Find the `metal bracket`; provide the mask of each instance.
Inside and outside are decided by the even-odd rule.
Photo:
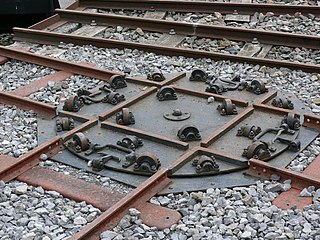
[[[147,76],[147,79],[153,81],[157,82],[161,82],[165,80],[165,78],[163,74],[161,73],[157,73],[158,72],[154,73],[151,74],[150,72]]]
[[[56,120],[56,126],[57,132],[66,131],[72,130],[74,127],[74,120],[72,118],[68,117],[58,117]]]
[[[197,141],[201,140],[200,132],[199,131],[195,126],[191,125],[186,125],[179,129],[177,135],[181,141],[186,141],[184,142],[191,141]]]
[[[259,127],[246,125],[244,126],[243,126],[239,129],[238,130],[237,134],[235,135],[240,136],[244,136],[250,138],[248,139],[252,139],[256,136],[261,132],[261,128]]]
[[[177,100],[177,96],[175,91],[172,87],[166,86],[162,87],[161,87],[159,91],[157,93],[157,97],[159,101],[173,100]]]
[[[78,112],[83,105],[83,104],[80,99],[79,99],[77,95],[76,97],[74,94],[74,96],[70,96],[64,103],[63,108],[63,110],[74,112]]]
[[[231,115],[236,114],[238,113],[236,107],[236,105],[232,103],[233,102],[229,99],[224,99],[222,102],[222,104],[218,105],[217,109],[220,113],[222,116],[227,115]]]
[[[130,125],[135,124],[135,120],[134,116],[132,112],[130,112],[128,108],[122,108],[122,110],[116,114],[116,120],[117,124],[124,125]]]
[[[201,155],[200,157],[194,159],[192,165],[196,167],[196,173],[200,173],[215,172],[219,172],[220,170],[220,168],[216,161],[215,157],[213,155],[209,157],[210,156],[205,155]]]
[[[196,69],[192,71],[191,74],[190,78],[188,79],[191,81],[195,81],[206,82],[207,78],[208,78],[208,74],[202,70],[200,69]]]
[[[288,98],[278,97],[272,100],[272,105],[276,107],[287,109],[294,109],[294,105]]]
[[[114,75],[109,79],[109,83],[110,83],[112,88],[114,89],[118,89],[127,87],[127,84],[123,76],[118,75]]]
[[[265,85],[263,81],[261,80],[253,80],[249,86],[247,87],[247,91],[252,92],[259,95],[260,94],[267,92],[268,92],[268,90]]]
[[[160,161],[159,160],[154,154],[148,153],[144,153],[144,154],[138,157],[134,165],[134,171],[139,172],[150,173],[154,173],[158,170],[161,165]]]

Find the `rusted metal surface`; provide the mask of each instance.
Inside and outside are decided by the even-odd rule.
[[[29,27],[31,29],[36,29],[41,30],[39,29],[44,29],[54,24],[55,24],[60,21],[60,16],[57,14],[54,15],[37,23]]]
[[[59,70],[69,72],[103,80],[107,80],[114,75],[119,75],[124,76],[124,74],[122,73],[105,70],[99,68],[93,67],[87,64],[75,63],[49,57],[39,55],[12,48],[8,48],[0,46],[0,55],[5,57],[40,65]]]
[[[300,194],[303,188],[299,187],[298,188],[294,182],[292,187],[289,191],[283,192],[273,201],[273,204],[277,206],[282,209],[288,209],[294,207],[295,205],[298,209],[303,210],[304,207],[312,203],[312,197],[301,197]],[[320,164],[320,156],[318,156],[303,172],[303,174],[309,178],[318,178],[319,180]],[[295,178],[289,178],[292,179],[295,181]],[[314,185],[309,185],[312,186]]]
[[[305,173],[301,173],[292,171],[285,168],[277,167],[274,166],[268,163],[261,161],[262,160],[251,159],[249,162],[249,169],[247,173],[254,176],[259,177],[266,179],[271,179],[271,174],[275,174],[281,177],[280,178],[279,181],[283,181],[289,179],[293,180],[291,184],[293,188],[302,189],[311,186],[315,186],[316,188],[320,188],[320,180],[319,175],[309,173],[310,170]],[[319,159],[314,163],[315,165],[313,166],[317,166],[319,164]],[[318,169],[318,166],[314,169],[316,173]]]
[[[277,91],[269,91],[264,97],[260,98],[256,101],[255,100],[255,104],[264,104],[271,100],[273,98],[277,96]]]
[[[36,43],[58,45],[62,40],[66,43],[71,43],[82,46],[83,45],[93,45],[98,47],[123,49],[125,48],[136,49],[144,51],[151,52],[158,54],[164,54],[168,56],[182,56],[194,58],[210,58],[218,61],[221,60],[228,60],[238,62],[263,65],[271,67],[285,67],[291,69],[300,69],[306,72],[320,73],[320,66],[312,64],[306,64],[294,62],[278,60],[249,57],[227,54],[204,51],[172,47],[168,47],[157,45],[152,45],[133,42],[99,38],[91,38],[80,36],[66,34],[62,34],[40,30],[14,28],[15,36],[16,40],[26,41]]]
[[[303,126],[312,127],[310,128],[320,129],[320,117],[318,115],[308,114],[304,114]]]
[[[110,14],[91,13],[79,11],[65,10],[61,10],[57,9],[56,12],[60,15],[61,19],[72,22],[78,22],[90,24],[93,19],[98,25],[115,26],[122,26],[135,29],[138,26],[144,30],[167,33],[172,29],[178,34],[222,39],[225,38],[232,40],[245,41],[251,42],[255,38],[264,44],[275,45],[279,45],[279,43],[285,43],[286,46],[297,47],[302,47],[316,49],[320,49],[320,37],[309,35],[296,34],[272,31],[239,28],[224,26],[211,25],[197,24],[182,22],[153,19],[141,18],[129,16],[125,16]]]
[[[304,207],[309,205],[312,204],[312,197],[302,197],[301,198],[300,193],[302,189],[297,189],[292,187],[289,191],[283,192],[271,203],[279,208],[286,210],[288,209],[295,208],[300,209],[302,212]]]
[[[8,58],[1,56],[0,57],[0,65],[1,65],[9,61],[9,58]]]
[[[72,76],[72,73],[67,72],[63,71],[60,71],[55,73],[44,77],[38,80],[34,81],[29,84],[19,88],[12,92],[14,94],[22,97],[26,97],[33,93],[37,91],[42,87],[46,87],[49,81],[55,82],[59,82],[63,81]]]
[[[258,109],[264,111],[275,113],[281,114],[285,115],[289,113],[293,113],[298,114],[298,113],[292,110],[288,109],[284,109],[273,106],[262,104],[255,104],[253,105],[255,109]]]
[[[251,3],[216,2],[196,1],[186,1],[146,0],[120,0],[102,1],[80,0],[79,5],[83,8],[95,8],[108,9],[106,8],[115,9],[123,9],[134,10],[138,9],[143,10],[148,10],[152,9],[162,11],[186,12],[205,13],[210,13],[219,12],[223,14],[232,13],[237,10],[239,14],[248,14],[252,15],[256,12],[261,12],[263,13],[272,12],[277,15],[292,14],[299,12],[305,15],[306,14],[311,13],[317,16],[319,16],[320,7],[318,6],[303,5],[273,4]]]
[[[2,92],[0,92],[0,103],[10,105],[10,106],[14,105],[21,109],[26,110],[32,110],[38,114],[47,117],[52,118],[57,115],[56,114],[56,107],[54,106],[43,103],[19,96],[12,93]]]
[[[79,202],[84,201],[98,208],[102,211],[105,211],[110,208],[124,197],[124,194],[121,194],[113,190],[103,187],[99,185],[93,184],[72,176],[66,175],[62,173],[36,166],[33,168],[28,170],[17,177],[17,180],[24,182],[30,185],[36,186],[41,186],[43,189],[58,192],[63,196],[67,198],[72,199]]]
[[[6,156],[1,155],[0,162],[0,179],[6,182],[8,182],[27,170],[35,166],[39,163],[39,157],[41,154],[45,154],[49,157],[53,156],[58,152],[63,149],[61,142],[61,138],[57,136],[53,138],[49,141],[39,146],[25,154],[19,158],[10,159]]]
[[[143,205],[139,206],[138,209],[141,213],[140,217],[144,224],[145,224],[151,227],[157,227],[157,229],[161,231],[162,230],[171,226],[178,223],[178,222],[181,218],[181,214],[178,211],[167,208],[166,208],[153,204],[147,202]]]
[[[119,201],[109,209],[103,213],[96,219],[91,223],[86,226],[70,239],[100,239],[100,233],[115,226],[122,217],[127,213],[128,209],[133,207],[138,208],[145,205],[145,202],[149,200],[152,196],[159,192],[172,181],[167,177],[167,169],[160,169],[160,170]]]

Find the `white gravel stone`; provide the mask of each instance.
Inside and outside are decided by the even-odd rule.
[[[112,231],[106,231],[102,233],[101,232],[100,238],[103,240],[110,240],[114,239],[117,235],[118,234]]]
[[[314,204],[310,206],[303,211],[296,209],[282,210],[271,204],[275,196],[279,194],[272,191],[274,183],[268,181],[262,182],[258,181],[255,185],[248,187],[239,187],[232,189],[211,189],[205,192],[184,193],[175,195],[170,194],[166,197],[171,200],[169,206],[174,209],[187,212],[178,223],[162,231],[158,231],[151,228],[142,230],[141,223],[136,220],[136,216],[126,215],[112,231],[122,236],[132,236],[136,230],[139,237],[146,239],[149,235],[148,233],[156,234],[157,239],[259,239],[315,239],[320,230],[319,220],[320,210],[319,205]],[[249,191],[256,196],[251,196],[253,205],[242,204],[242,206],[236,203],[243,200],[236,200],[235,196],[242,193],[248,193]],[[201,202],[208,198],[213,203],[205,206],[201,206]],[[191,205],[186,201],[179,201],[185,198],[195,201]],[[155,198],[160,202],[163,200],[163,196]],[[291,180],[287,180],[284,184],[290,184]],[[211,210],[215,210],[213,214],[208,214]],[[269,189],[268,193],[263,189]],[[270,196],[270,192],[274,194],[274,196]]]
[[[87,208],[92,209],[91,213],[95,212],[97,217],[100,213],[100,211],[84,202],[78,203],[74,201],[64,198],[60,195],[53,195],[52,192],[46,191],[38,191],[41,189],[15,181],[10,182],[6,184],[0,180],[0,239],[45,239],[67,239],[75,234],[83,226],[87,223],[86,219],[89,213],[80,210]],[[65,217],[68,209],[72,209],[73,214],[69,217]],[[74,219],[78,219],[78,225],[73,224]]]
[[[73,222],[74,224],[79,225],[84,225],[88,222],[87,221],[84,217],[79,216],[77,217],[73,220]]]
[[[14,60],[9,61],[4,64],[0,65],[0,82],[4,91],[13,91],[22,86],[24,86],[47,75],[55,73],[55,71],[51,69],[45,67],[27,63]]]
[[[27,192],[28,186],[25,184],[21,184],[23,185],[18,185],[15,189],[15,193],[19,195],[24,194]]]
[[[312,196],[312,192],[311,194],[307,188],[305,188],[300,192],[300,196],[303,197],[311,197]]]
[[[6,154],[13,157],[18,157],[24,154],[37,146],[37,121],[35,113],[32,111],[24,111],[17,108],[15,106],[11,107],[4,105],[0,105],[0,154]]]

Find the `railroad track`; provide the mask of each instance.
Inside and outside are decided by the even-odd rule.
[[[293,189],[281,194],[275,201],[276,205],[286,209],[296,205],[301,209],[310,202],[310,198],[301,200],[299,194],[301,190],[310,186],[320,187],[320,180],[316,173],[320,160],[319,156],[301,174],[284,168],[319,135],[320,117],[314,114],[292,94],[265,87],[267,83],[259,74],[255,79],[247,79],[233,70],[220,78],[194,66],[187,71],[164,73],[153,71],[150,67],[148,76],[136,74],[126,68],[109,70],[96,63],[68,61],[68,45],[57,47],[31,45],[28,49],[0,47],[1,65],[14,60],[54,69],[52,73],[11,90],[7,89],[0,93],[0,103],[27,111],[31,110],[37,114],[39,146],[18,158],[0,155],[0,178],[7,182],[15,178],[29,184],[57,191],[69,198],[89,203],[105,212],[75,235],[72,239],[99,239],[100,233],[115,226],[130,208],[137,208],[146,224],[164,229],[179,221],[181,213],[148,202],[154,195],[204,190],[210,187],[220,188],[253,185],[257,177],[275,178],[280,181],[291,179]],[[132,49],[129,53],[133,56],[135,49],[162,55],[204,58],[209,62],[225,60],[269,67],[286,68],[310,73],[310,78],[319,77],[320,68],[316,58],[312,64],[266,58],[269,51],[277,46],[307,49],[317,55],[320,47],[320,36],[298,34],[198,23],[162,20],[168,11],[212,13],[218,11],[224,14],[237,15],[236,19],[244,19],[236,14],[253,16],[256,12],[280,14],[310,13],[318,17],[320,7],[315,5],[285,5],[180,1],[81,1],[72,5],[66,10],[56,10],[56,15],[27,29],[15,28],[15,39],[31,43],[61,45],[60,42],[109,48]],[[37,166],[43,157],[112,178],[135,187],[129,194],[124,195]],[[190,38],[197,42],[206,39],[240,47],[232,54],[223,48],[199,50],[193,48],[189,42]],[[102,12],[109,8],[117,9],[140,10],[142,17],[124,16]],[[115,32],[126,28],[128,39],[118,40],[105,37],[106,29]],[[130,35],[138,32],[155,38],[145,42]],[[117,61],[118,50],[114,50],[112,55],[104,55]],[[83,189],[75,191],[75,187],[82,185]],[[84,81],[80,88],[75,83]],[[86,78],[95,79],[88,84]],[[57,96],[56,92],[66,92]],[[152,212],[160,213],[153,217]]]

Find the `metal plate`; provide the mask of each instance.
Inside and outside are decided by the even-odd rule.
[[[225,134],[216,141],[209,146],[209,148],[227,154],[229,154],[245,159],[242,155],[243,150],[252,144],[252,140],[246,137],[240,136],[236,136],[237,130],[242,126],[247,124],[250,126],[254,125],[261,127],[262,130],[273,127],[280,126],[283,115],[276,114],[272,113],[255,110],[253,114],[232,128]],[[313,139],[318,135],[318,132],[308,128],[302,127],[301,128],[298,138],[301,142],[301,149],[304,149],[309,143]],[[274,159],[270,160],[274,165],[283,167],[287,166],[294,157],[298,155],[298,152],[285,151],[278,157]],[[269,133],[262,138],[267,141],[268,141],[274,138],[275,134]],[[276,142],[275,147],[279,150],[281,150],[287,146],[281,143]],[[289,138],[293,136],[286,134],[284,136]]]
[[[206,138],[216,129],[221,127],[237,115],[233,115],[221,116],[217,108],[220,103],[216,102],[209,104],[207,103],[207,99],[186,94],[177,93],[178,100],[163,101],[159,101],[155,93],[141,100],[137,103],[130,107],[130,111],[134,114],[136,122],[135,124],[130,126],[130,128],[141,130],[173,139],[178,140],[177,133],[180,128],[184,125],[194,125],[199,129],[202,139]],[[185,109],[191,113],[191,117],[183,122],[179,122],[169,121],[163,118],[163,114],[172,111],[172,109]],[[114,115],[106,121],[114,123],[116,122]],[[237,107],[239,115],[243,111],[243,107]],[[190,146],[196,146],[200,143],[190,142]]]
[[[98,172],[98,174],[119,180],[123,182],[132,186],[136,186],[144,181],[147,177],[140,175],[133,171],[133,166],[128,168],[124,168],[120,165],[124,162],[124,153],[110,149],[106,149],[102,152],[105,152],[117,156],[121,159],[120,163],[111,160],[107,164],[107,168],[104,170]],[[137,156],[141,155],[145,152],[149,152],[155,154],[159,159],[161,163],[161,167],[168,167],[173,161],[181,156],[185,151],[172,147],[168,146],[145,139],[142,139],[143,143],[143,146],[136,149]],[[116,144],[117,141],[122,139],[128,135],[128,134],[118,132],[107,129],[102,128],[99,126],[95,126],[85,131],[85,135],[94,143],[105,144]],[[67,150],[65,150],[60,154],[56,155],[53,159],[78,168],[83,168],[88,171],[93,172],[91,168],[87,166],[87,162],[84,160],[76,157]],[[99,157],[98,154],[93,154],[88,157],[92,159]]]
[[[208,105],[207,97],[213,95],[200,91],[205,88],[206,84],[202,82],[189,82],[189,72],[186,77],[178,80],[160,83],[147,82],[148,85],[153,84],[160,88],[162,84],[169,84],[173,82],[177,94],[178,100],[159,101],[156,96],[156,90],[152,93],[148,92],[136,101],[127,103],[121,106],[114,106],[110,104],[95,104],[84,106],[77,114],[95,118],[109,109],[112,110],[105,121],[98,125],[88,128],[84,133],[92,142],[102,144],[114,144],[128,135],[135,135],[143,140],[144,145],[136,150],[137,157],[146,152],[155,154],[161,163],[161,167],[170,169],[173,182],[162,193],[202,190],[211,187],[224,187],[243,186],[254,183],[257,179],[243,174],[248,165],[248,159],[241,156],[244,148],[251,144],[252,140],[247,137],[236,137],[237,129],[246,124],[260,126],[262,129],[279,126],[285,112],[276,108],[269,110],[267,105],[257,105],[252,109],[252,102],[270,102],[276,94],[272,92],[258,95],[245,91],[231,91],[222,94],[231,97],[238,100],[238,115],[221,116],[217,109],[223,98]],[[102,151],[117,156],[121,159],[120,163],[115,161],[106,162],[106,168],[97,173],[112,178],[135,187],[148,177],[143,173],[137,173],[132,166],[125,169],[121,166],[124,160],[124,154],[114,150],[106,149]],[[194,158],[203,155],[213,155],[220,168],[219,172],[197,174],[192,163]],[[181,127],[186,124],[195,125],[199,130],[202,137],[201,141],[184,143],[179,140],[176,134]],[[56,155],[53,159],[91,172],[92,168],[87,166],[87,162],[75,156],[66,149],[61,153]],[[127,107],[135,115],[135,124],[127,126],[116,125],[115,115],[123,107]],[[181,122],[169,121],[164,118],[163,114],[177,108],[191,113],[191,117]],[[299,138],[302,144],[301,149],[305,148],[319,133],[311,128],[301,127]],[[285,167],[299,152],[285,151],[270,161],[273,165]],[[132,98],[144,90],[145,86],[129,82],[128,87],[117,90],[128,98]],[[298,112],[302,113],[309,112],[305,109],[303,104],[293,97],[291,97]],[[286,149],[286,144],[276,143],[277,149]],[[246,100],[250,102],[247,110],[244,106]],[[89,157],[94,159],[99,157],[96,153]],[[266,139],[271,139],[274,135],[266,135]],[[277,94],[282,97],[282,92]]]

